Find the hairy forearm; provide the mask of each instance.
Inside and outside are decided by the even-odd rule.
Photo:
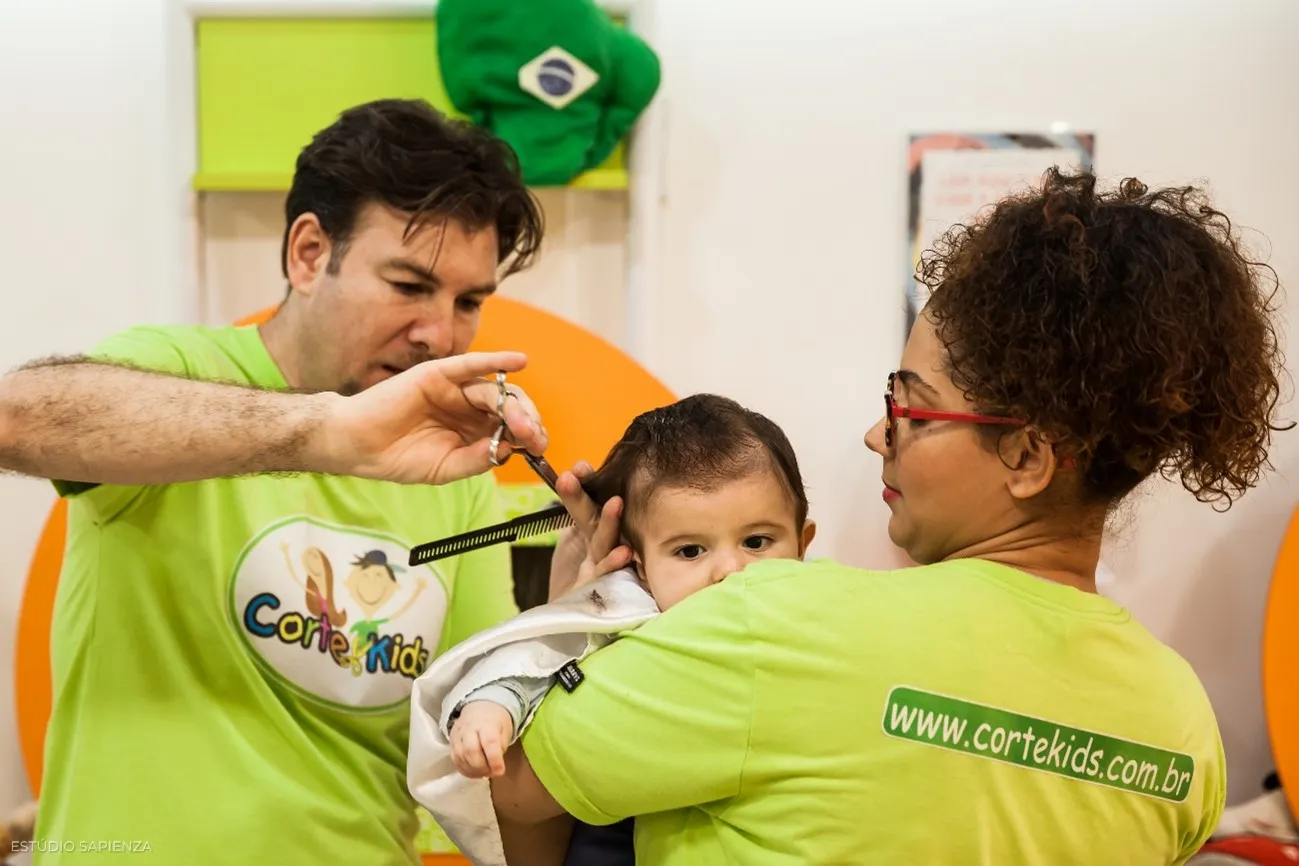
[[[138,485],[182,482],[212,477],[267,472],[317,471],[319,442],[331,395],[287,394],[192,380],[75,358],[46,360],[21,368],[0,380],[0,468],[29,475],[70,481]]]

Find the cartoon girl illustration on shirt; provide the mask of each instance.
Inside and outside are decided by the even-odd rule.
[[[339,628],[346,624],[348,617],[347,611],[338,609],[334,597],[334,575],[332,566],[328,558],[320,548],[312,546],[305,549],[302,554],[302,564],[307,576],[305,581],[300,578],[294,568],[288,543],[282,543],[281,548],[292,579],[304,589],[307,608],[312,615],[319,618],[333,628]]]

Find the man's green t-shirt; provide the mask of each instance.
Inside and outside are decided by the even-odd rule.
[[[501,512],[490,473],[437,488],[306,474],[244,477],[153,487],[56,485],[69,501],[68,541],[52,626],[53,708],[47,736],[37,838],[60,841],[35,855],[38,866],[83,862],[101,841],[129,843],[112,850],[149,850],[150,862],[184,864],[353,864],[406,866],[417,861],[412,841],[420,826],[405,781],[410,692],[413,680],[441,650],[515,614],[508,549],[498,546],[415,568],[406,568],[411,545],[499,521]],[[94,355],[187,376],[281,389],[287,386],[254,327],[139,327],[109,338]],[[150,430],[139,430],[141,447],[148,448]],[[350,627],[368,621],[363,635]]]
[[[1216,719],[1200,683],[1188,664],[1109,600],[989,562],[966,560],[895,572],[868,572],[830,563],[767,560],[704,590],[581,663],[584,678],[571,693],[552,688],[522,740],[536,775],[563,807],[583,822],[603,825],[635,815],[637,866],[833,864],[992,866],[1082,863],[1152,865],[1184,862],[1210,835],[1224,806],[1225,764]]]

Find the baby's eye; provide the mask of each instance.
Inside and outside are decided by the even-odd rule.
[[[768,547],[773,543],[773,539],[768,536],[756,535],[745,537],[743,544],[746,550],[756,552],[760,552]]]
[[[701,545],[695,544],[690,544],[680,547],[675,551],[675,555],[688,560],[692,560],[697,558],[703,554],[704,549]]]

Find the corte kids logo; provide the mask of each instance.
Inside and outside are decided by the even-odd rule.
[[[298,690],[333,704],[370,709],[396,705],[409,697],[412,682],[426,668],[439,640],[448,602],[443,583],[430,564],[410,570],[399,564],[408,548],[395,540],[352,527],[334,526],[305,518],[297,518],[272,526],[252,540],[237,562],[231,584],[231,612],[245,641],[268,669]]]

